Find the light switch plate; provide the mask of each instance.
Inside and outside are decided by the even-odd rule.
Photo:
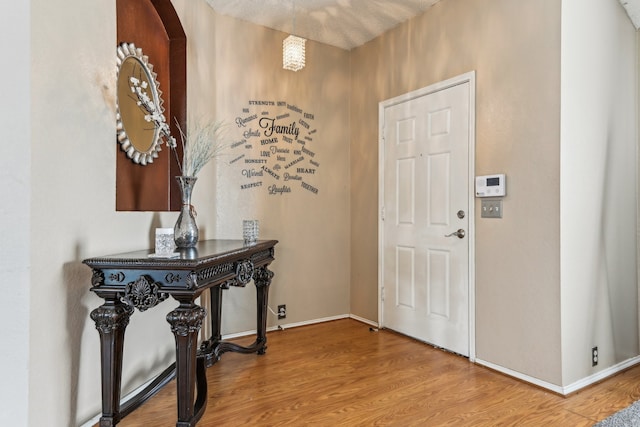
[[[493,200],[481,199],[481,218],[502,218],[502,200]]]

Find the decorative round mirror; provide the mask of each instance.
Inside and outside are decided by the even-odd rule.
[[[142,50],[131,43],[124,43],[117,47],[117,137],[122,149],[133,162],[142,165],[152,163],[154,158],[157,158],[163,138],[169,135],[169,127],[164,118],[161,94],[153,67],[148,61],[148,57],[143,55]]]

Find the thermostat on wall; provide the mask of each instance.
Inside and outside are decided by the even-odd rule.
[[[476,197],[500,197],[506,195],[506,179],[505,174],[493,174],[495,175],[477,176],[476,179]]]

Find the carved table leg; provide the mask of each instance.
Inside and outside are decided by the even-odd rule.
[[[202,356],[204,359],[206,367],[210,367],[219,360],[221,354],[219,344],[222,338],[221,329],[221,322],[223,286],[215,286],[209,289],[210,295],[210,304],[211,312],[209,313],[211,329],[211,336],[201,344]]]
[[[254,278],[257,294],[257,338],[256,343],[260,345],[260,347],[257,352],[259,354],[265,354],[267,348],[266,343],[266,327],[267,319],[268,297],[269,287],[274,273],[269,270],[265,266],[255,269]]]
[[[222,301],[222,296],[223,288],[220,286],[215,286],[210,289],[211,311],[210,315],[211,321],[211,335],[210,339],[214,344],[220,341],[222,337],[221,334],[221,323]]]
[[[198,332],[206,315],[206,310],[192,302],[181,302],[180,306],[167,315],[167,319],[175,336],[176,344],[176,363],[178,418],[177,427],[193,427],[197,421],[193,414],[204,412],[194,407],[196,376],[196,361]],[[206,382],[197,388],[206,392]]]
[[[106,298],[106,303],[92,311],[90,315],[95,323],[100,335],[101,350],[102,402],[102,416],[100,420],[100,427],[113,427],[121,420],[120,409],[120,402],[124,333],[134,308],[124,303],[115,298]]]

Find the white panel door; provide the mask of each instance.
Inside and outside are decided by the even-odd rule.
[[[384,107],[383,123],[384,155],[383,197],[384,211],[382,241],[382,326],[386,327],[463,355],[469,356],[469,203],[469,102],[469,82]]]

